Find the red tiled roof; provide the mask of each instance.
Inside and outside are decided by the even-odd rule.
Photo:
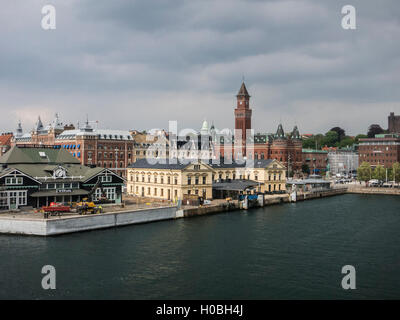
[[[13,136],[13,134],[1,134],[0,137],[0,146],[9,145],[11,145],[11,141]]]

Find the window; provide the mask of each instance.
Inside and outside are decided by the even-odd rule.
[[[100,176],[100,179],[102,183],[112,182],[112,176]]]
[[[195,184],[198,185],[199,183],[199,178],[197,175],[195,178]]]
[[[200,170],[200,165],[194,165],[194,170]]]
[[[6,185],[22,185],[23,183],[23,178],[21,177],[7,177],[5,181]]]
[[[206,184],[206,178],[204,175],[202,178],[203,181],[201,182],[204,184]]]
[[[114,187],[108,187],[103,189],[107,198],[108,199],[114,201],[116,198],[116,188]],[[101,196],[101,189],[99,188],[97,188],[94,195],[95,200],[99,199]]]
[[[191,178],[192,177],[188,176],[188,185],[191,185]]]

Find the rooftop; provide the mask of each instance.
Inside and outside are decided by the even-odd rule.
[[[55,149],[52,147],[47,147],[43,146],[39,147],[31,146],[13,146],[10,150],[0,157],[0,164],[5,164],[9,165],[16,164],[80,164],[80,161],[74,157],[66,151],[62,149]]]

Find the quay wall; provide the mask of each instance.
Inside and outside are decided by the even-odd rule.
[[[49,236],[84,231],[107,228],[133,224],[145,223],[176,218],[176,206],[168,207],[152,208],[140,210],[118,212],[72,217],[64,217],[48,219],[34,219],[12,218],[0,218],[0,233],[19,234],[32,235]]]
[[[347,192],[350,193],[367,194],[394,195],[400,195],[400,189],[398,188],[378,188],[370,187],[354,186],[350,185],[348,188]]]
[[[297,194],[296,199],[297,197],[296,201],[301,201],[313,199],[318,198],[326,197],[344,194],[347,193],[347,188],[341,188],[339,189],[335,189],[320,191],[315,192],[311,192],[301,193]]]
[[[190,217],[202,215],[218,213],[227,211],[238,210],[239,206],[237,202],[230,202],[229,204],[225,203],[217,205],[201,207],[197,207],[183,210],[183,217]]]
[[[42,220],[25,219],[3,218],[3,216],[0,220],[0,233],[22,234],[29,235],[35,235],[46,236],[46,223]]]

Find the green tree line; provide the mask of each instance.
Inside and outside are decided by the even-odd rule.
[[[373,169],[369,163],[363,162],[357,170],[357,179],[360,181],[368,181],[372,179],[383,180],[381,181],[386,181],[386,173],[387,175],[387,180],[390,181],[400,182],[400,163],[397,162],[393,164],[392,168],[385,169],[382,165],[378,165]]]

